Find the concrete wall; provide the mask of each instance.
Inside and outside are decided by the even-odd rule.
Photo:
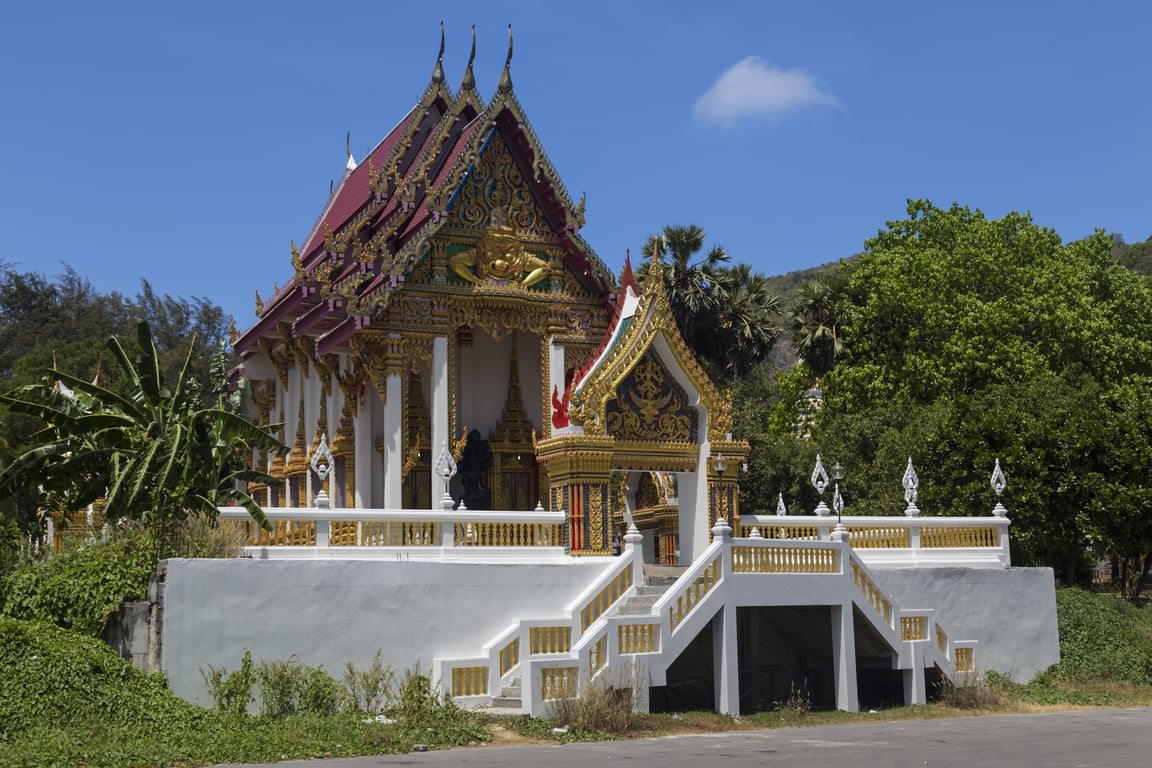
[[[163,622],[163,668],[176,695],[210,706],[200,671],[205,663],[236,669],[246,647],[256,659],[286,659],[294,654],[304,663],[323,666],[339,680],[346,661],[366,665],[378,647],[397,672],[418,664],[430,672],[433,658],[474,656],[517,618],[552,618],[613,562],[611,558],[574,558],[553,564],[482,565],[447,562],[404,562],[373,560],[169,560]]]
[[[915,569],[873,569],[872,573],[882,588],[890,592],[902,609],[934,608],[939,620],[953,640],[976,640],[980,643],[975,656],[980,670],[993,670],[1010,675],[1016,682],[1027,682],[1060,659],[1053,571],[1049,568],[972,569],[957,568],[919,568]]]

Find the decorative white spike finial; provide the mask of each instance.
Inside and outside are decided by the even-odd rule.
[[[816,463],[811,478],[811,484],[820,496],[820,500],[818,505],[815,510],[815,514],[822,517],[830,515],[830,510],[823,500],[822,496],[829,482],[829,478],[827,473],[823,466],[821,457],[818,453],[816,457]]]
[[[776,512],[777,516],[787,516],[787,510],[783,498],[782,493],[779,493],[778,498],[778,503]]]
[[[990,483],[997,496],[997,501],[992,513],[998,517],[1006,517],[1008,511],[1003,505],[1001,501],[1001,496],[1007,484],[1006,476],[1002,470],[997,457]]]
[[[914,469],[911,457],[909,457],[906,470],[903,476],[902,485],[905,490],[904,496],[907,504],[905,511],[906,515],[911,517],[918,516],[920,511],[916,505],[919,484],[918,477]]]
[[[320,442],[312,457],[310,464],[311,468],[317,475],[320,489],[315,498],[315,506],[320,507],[329,507],[329,498],[324,489],[324,482],[331,472],[333,465],[333,458],[325,434],[321,434]]]
[[[441,507],[446,510],[451,510],[455,503],[450,493],[449,486],[450,481],[457,471],[457,465],[451,454],[448,445],[448,439],[443,439],[442,448],[436,461],[433,470],[445,482],[445,491],[441,501]]]

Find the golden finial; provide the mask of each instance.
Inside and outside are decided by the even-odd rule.
[[[584,192],[579,204],[574,211],[574,219],[577,229],[582,228],[585,224],[585,214],[587,193]]]
[[[473,65],[476,49],[476,40],[475,25],[472,25],[471,31],[472,39],[471,50],[461,87],[465,91],[470,91],[474,89],[476,85],[473,70]]]
[[[260,294],[259,289],[256,289],[255,296],[255,310],[257,317],[261,316],[263,312],[264,308],[264,303],[262,299]]]
[[[510,93],[512,90],[512,82],[510,74],[510,65],[513,54],[513,44],[512,25],[508,24],[509,43],[505,66],[498,85],[498,92],[502,94]]]
[[[296,272],[300,271],[302,267],[302,257],[293,239],[290,240],[291,259],[290,263]]]
[[[443,20],[440,24],[441,37],[438,55],[432,78],[433,83],[439,84],[444,82],[445,78],[442,64],[442,60],[445,48],[445,34]]]
[[[229,343],[234,346],[239,337],[239,333],[233,316],[229,314]]]
[[[346,134],[346,155],[348,159],[351,159],[352,155],[350,147],[350,130]]]

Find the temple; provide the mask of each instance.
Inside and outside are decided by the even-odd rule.
[[[748,445],[731,439],[727,405],[684,345],[659,292],[642,298],[629,265],[619,281],[578,233],[584,222],[584,200],[575,205],[548,159],[513,91],[510,48],[495,96],[486,103],[477,91],[472,69],[476,38],[462,82],[455,94],[444,83],[443,42],[430,81],[420,100],[360,163],[352,157],[301,248],[292,244],[292,275],[264,302],[257,293],[258,322],[233,340],[254,388],[257,419],[283,425],[288,455],[255,457],[284,486],[253,491],[267,507],[306,505],[315,494],[307,465],[322,436],[329,438],[334,461],[333,506],[347,508],[428,509],[445,490],[433,467],[445,443],[460,467],[450,489],[455,506],[475,510],[566,509],[573,553],[606,553],[630,506],[656,560],[672,564],[699,552],[717,515],[730,519],[736,511],[735,476]],[[708,515],[689,509],[697,501],[707,499]]]
[[[511,47],[492,100],[480,98],[470,62],[455,94],[445,85],[442,38],[431,81],[413,108],[360,163],[352,157],[301,247],[291,246],[291,275],[265,302],[257,293],[258,321],[233,341],[253,391],[254,418],[282,426],[287,455],[253,455],[282,485],[251,488],[275,529],[259,530],[241,507],[220,508],[221,521],[247,529],[246,558],[169,560],[154,611],[163,631],[143,633],[177,694],[204,702],[202,666],[235,667],[245,647],[263,659],[294,658],[333,670],[370,661],[378,649],[396,671],[421,664],[455,701],[536,715],[595,684],[628,689],[637,709],[714,708],[731,714],[774,706],[800,693],[815,706],[849,710],[895,702],[922,703],[940,679],[961,685],[994,668],[1022,682],[1059,659],[1052,572],[1011,567],[1007,510],[999,502],[988,517],[920,517],[911,460],[904,480],[905,516],[844,516],[839,490],[809,514],[741,515],[736,491],[748,445],[731,434],[730,405],[700,368],[678,332],[660,281],[638,282],[628,259],[617,278],[580,236],[585,202],[573,203],[512,90]],[[821,495],[830,480],[819,465],[812,476]],[[998,469],[991,483],[998,497],[1006,481]]]

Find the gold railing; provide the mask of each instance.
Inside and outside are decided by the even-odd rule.
[[[594,622],[609,608],[619,600],[627,590],[631,588],[633,581],[633,569],[629,564],[599,591],[581,610],[581,630],[585,631]]]
[[[620,624],[617,629],[619,653],[624,654],[649,653],[658,651],[658,625],[650,623],[638,623],[636,624]]]
[[[948,637],[944,630],[937,623],[936,628],[936,636],[938,648],[940,652],[946,654],[948,645]]]
[[[607,635],[603,635],[590,649],[590,673],[594,674],[605,666],[607,662],[608,639]]]
[[[455,546],[500,547],[562,546],[565,542],[565,531],[563,523],[491,522],[455,522]]]
[[[499,671],[502,678],[519,663],[519,650],[520,642],[519,637],[515,638],[501,649],[499,655]]]
[[[273,522],[273,530],[269,532],[262,529],[253,522],[248,521],[232,522],[241,526],[246,531],[249,545],[256,546],[315,546],[315,522],[278,520]]]
[[[488,695],[488,668],[484,666],[474,666],[472,667],[456,667],[452,669],[452,697]]]
[[[957,548],[994,547],[998,546],[998,528],[993,526],[965,526],[929,527],[925,526],[921,531],[920,539],[922,548]]]
[[[901,638],[906,641],[923,640],[927,639],[927,621],[925,616],[901,616]]]
[[[571,649],[571,627],[565,626],[544,626],[542,627],[531,627],[529,631],[530,645],[530,655],[558,653],[568,653]]]
[[[360,521],[360,546],[440,546],[439,523],[434,521],[410,520],[412,521]]]
[[[770,546],[732,546],[733,573],[836,573],[836,551],[830,548],[788,547]]]
[[[847,526],[850,545],[856,549],[897,548],[908,548],[910,544],[909,529],[905,527]]]
[[[881,615],[886,623],[891,624],[891,602],[883,592],[859,566],[854,560],[851,567],[854,586],[858,587],[868,603]]]
[[[359,546],[359,524],[355,522],[332,522],[330,528],[330,546]]]
[[[720,580],[721,555],[716,557],[704,570],[702,574],[679,595],[671,606],[670,617],[670,630],[673,632]]]
[[[954,667],[956,671],[969,672],[975,669],[973,649],[969,647],[957,647],[954,651]]]
[[[821,540],[820,530],[816,525],[786,526],[764,525],[765,526],[739,525],[739,537],[748,538],[755,527],[763,539],[784,540],[816,541]]]
[[[541,670],[541,694],[543,700],[552,700],[562,698],[570,698],[575,697],[579,673],[577,667],[546,667]]]

